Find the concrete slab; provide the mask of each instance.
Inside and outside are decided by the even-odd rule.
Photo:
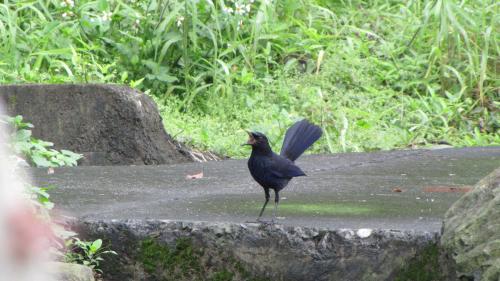
[[[476,182],[500,165],[500,147],[493,147],[360,153],[306,156],[296,161],[309,177],[296,178],[280,194],[282,198],[279,215],[285,218],[280,221],[284,225],[317,227],[333,229],[348,228],[357,229],[366,228],[425,231],[438,232],[441,227],[441,220],[448,207]],[[189,221],[229,222],[238,223],[255,219],[263,202],[264,196],[262,188],[252,180],[246,166],[246,160],[227,160],[229,161],[152,166],[125,166],[62,168],[55,169],[55,173],[48,175],[45,169],[33,169],[34,180],[39,186],[53,185],[54,189],[50,192],[57,207],[65,214],[90,219],[163,219]],[[198,173],[204,171],[204,177],[200,179],[186,179],[186,175]],[[271,215],[271,207],[266,214]]]

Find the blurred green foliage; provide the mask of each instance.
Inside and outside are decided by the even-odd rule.
[[[53,143],[38,139],[32,136],[32,130],[33,126],[31,123],[23,122],[23,116],[8,117],[8,116],[4,118],[12,130],[11,134],[12,148],[15,154],[16,154],[28,161],[30,165],[37,167],[53,167],[76,166],[79,159],[83,157],[82,155],[66,150],[59,150],[51,149]]]
[[[316,152],[363,151],[399,148],[445,142],[456,146],[500,144],[499,125],[500,86],[499,65],[500,3],[493,1],[412,0],[408,1],[384,0],[258,0],[188,0],[184,1],[150,0],[100,0],[94,1],[48,0],[4,1],[0,6],[0,83],[42,82],[47,83],[85,82],[123,83],[151,94],[160,106],[166,128],[175,138],[200,148],[235,157],[243,157],[249,152],[238,145],[246,140],[244,129],[256,129],[266,133],[278,148],[285,130],[291,123],[301,118],[309,118],[324,129],[326,135],[312,148]]]

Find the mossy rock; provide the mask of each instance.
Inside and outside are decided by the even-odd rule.
[[[418,253],[415,258],[405,265],[401,271],[396,277],[393,281],[440,281],[447,280],[440,265],[440,252],[437,244],[431,244]]]
[[[456,264],[457,276],[463,280],[488,281],[496,281],[500,280],[500,168],[498,168],[476,185],[473,190],[468,193],[458,200],[449,210],[445,216],[443,232],[441,239],[441,244],[445,248]]]

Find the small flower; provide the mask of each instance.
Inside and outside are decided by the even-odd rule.
[[[176,23],[178,27],[180,27],[185,19],[184,16],[179,16],[177,19]]]
[[[64,0],[60,3],[61,7],[65,7],[69,6],[71,8],[75,7],[74,6],[74,1],[72,0]]]
[[[113,14],[111,13],[113,12],[103,12],[103,16],[102,14],[101,19],[103,21],[110,21]]]
[[[245,8],[248,14],[249,12],[250,14],[251,7],[250,3],[249,5],[248,3],[245,7]]]
[[[63,18],[68,18],[74,16],[74,13],[71,11],[67,12],[64,12],[62,15]]]
[[[253,4],[254,2],[254,0],[250,0],[249,3]]]
[[[135,25],[139,25],[140,21],[141,20],[137,19],[135,21]]]
[[[245,12],[245,8],[243,4],[237,3],[235,5],[235,13],[239,15],[244,15],[246,11]]]
[[[233,9],[230,7],[224,6],[223,8],[223,12],[228,14],[232,14],[233,13]]]

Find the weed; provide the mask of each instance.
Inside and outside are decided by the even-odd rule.
[[[65,256],[65,260],[66,262],[82,264],[91,268],[98,273],[103,273],[99,268],[100,262],[104,260],[102,256],[111,254],[116,255],[118,254],[114,251],[110,250],[105,250],[102,246],[102,240],[98,239],[94,241],[81,241],[78,237],[74,237],[71,239],[66,240],[66,247],[70,249]]]

